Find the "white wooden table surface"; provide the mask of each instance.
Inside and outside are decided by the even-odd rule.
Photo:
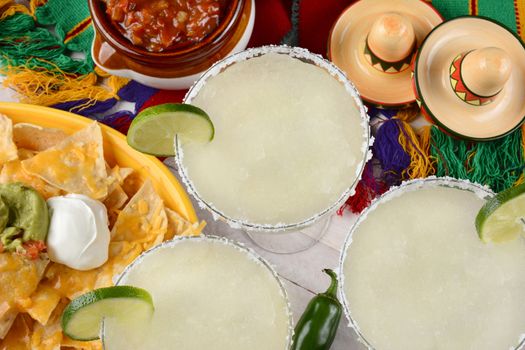
[[[303,252],[287,255],[270,253],[254,244],[244,232],[229,227],[223,222],[214,222],[210,215],[196,206],[199,218],[206,220],[208,224],[204,233],[224,236],[243,243],[256,251],[273,265],[283,281],[289,296],[295,323],[297,322],[310,299],[317,293],[325,291],[329,283],[328,277],[321,271],[325,268],[337,269],[338,265],[341,247],[351,225],[355,219],[355,215],[347,212],[341,217],[334,215],[327,233],[318,244]],[[357,341],[357,337],[352,329],[348,327],[348,322],[343,314],[336,339],[330,349],[337,350],[362,350],[367,349]]]
[[[325,291],[329,284],[329,279],[321,270],[325,268],[337,269],[341,248],[345,238],[356,216],[346,211],[342,217],[334,214],[327,232],[321,241],[308,250],[298,253],[285,255],[271,253],[257,246],[243,231],[230,228],[227,224],[214,220],[208,212],[200,209],[194,201],[198,217],[207,222],[205,233],[225,237],[243,243],[247,246],[252,248],[273,265],[280,276],[288,293],[295,322],[299,319],[306,305],[316,293]],[[330,349],[337,350],[362,350],[367,349],[357,341],[357,337],[352,329],[347,326],[348,322],[343,314],[336,339]],[[10,91],[0,86],[0,101],[17,101]],[[0,76],[0,85],[2,80]]]

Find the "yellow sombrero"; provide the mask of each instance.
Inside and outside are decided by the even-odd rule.
[[[419,45],[430,31],[437,25],[443,22],[441,15],[430,5],[424,1],[406,0],[362,0],[353,4],[345,10],[336,22],[331,31],[328,44],[328,56],[337,66],[343,70],[356,86],[364,100],[382,106],[403,106],[415,102],[415,96],[412,88],[410,67],[411,61]]]
[[[421,104],[423,113],[444,130],[458,137],[480,141],[492,140],[506,135],[521,125],[525,117],[525,46],[517,36],[504,26],[488,18],[467,16],[453,19],[438,26],[426,38],[416,57],[414,73],[414,83],[415,91]]]

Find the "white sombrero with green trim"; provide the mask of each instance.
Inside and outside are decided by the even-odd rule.
[[[490,19],[481,17],[460,17],[441,24],[430,33],[423,43],[416,57],[414,72],[414,88],[424,114],[445,131],[455,136],[476,141],[486,141],[496,139],[506,135],[520,126],[525,118],[525,46],[515,34],[502,25]]]

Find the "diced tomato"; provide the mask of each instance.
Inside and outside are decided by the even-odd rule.
[[[107,0],[107,13],[115,24],[128,39],[137,46],[141,46],[149,50],[158,52],[168,49],[174,45],[189,42],[199,42],[214,30],[219,24],[221,10],[226,1],[221,0]]]
[[[25,251],[22,255],[32,260],[34,260],[38,258],[40,253],[45,251],[47,247],[43,241],[37,241],[31,240],[22,244],[22,245],[25,250]]]

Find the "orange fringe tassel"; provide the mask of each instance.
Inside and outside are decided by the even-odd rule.
[[[15,1],[11,0],[0,0],[0,21],[4,20],[4,19],[13,15],[16,13],[20,13],[31,14],[32,16],[32,12],[25,6],[21,4],[15,3]]]
[[[120,88],[124,86],[129,80],[114,76],[110,76],[104,81],[95,73],[91,73],[87,75],[77,76],[60,71],[57,67],[55,71],[35,71],[25,67],[17,67],[9,66],[2,69],[2,73],[6,75],[3,85],[12,89],[18,94],[21,102],[35,104],[45,106],[50,106],[62,102],[86,99],[88,100],[81,108],[86,108],[97,102],[113,98],[119,99],[117,94]]]

